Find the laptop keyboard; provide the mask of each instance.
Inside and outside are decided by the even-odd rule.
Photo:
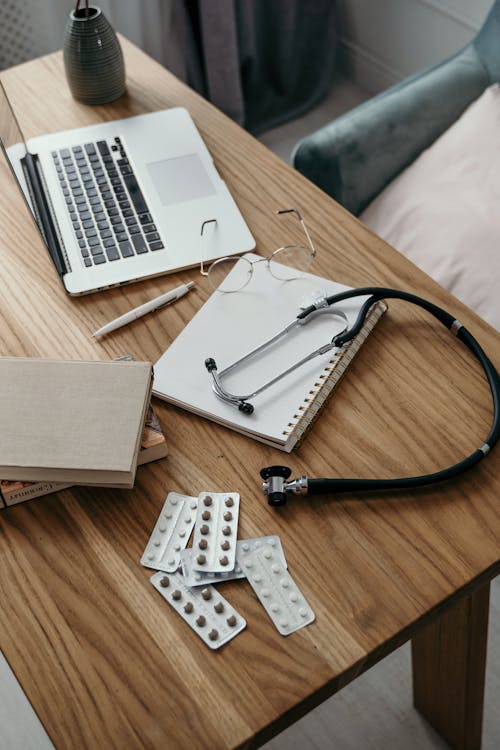
[[[163,249],[164,245],[133,172],[120,138],[116,137],[111,142],[111,150],[107,141],[102,140],[52,152],[52,156],[80,250],[83,262],[86,267],[112,262]]]

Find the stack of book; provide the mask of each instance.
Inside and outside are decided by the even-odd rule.
[[[2,414],[2,430],[0,441],[0,506],[5,507],[73,485],[86,485],[131,488],[134,483],[137,465],[166,456],[166,442],[150,403],[152,380],[151,363],[127,361],[99,362],[65,361],[21,358],[0,358],[0,410]]]

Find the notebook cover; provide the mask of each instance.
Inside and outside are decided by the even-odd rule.
[[[0,408],[2,415],[2,428],[0,438],[0,475],[6,480],[55,482],[120,486],[132,486],[151,387],[151,364],[136,362],[98,362],[8,358],[0,358]]]
[[[278,281],[270,274],[266,263],[256,263],[250,283],[241,291],[230,294],[214,293],[181,333],[155,365],[154,395],[285,451],[290,451],[300,437],[298,429],[291,435],[290,423],[296,424],[299,408],[311,392],[317,393],[323,382],[321,376],[329,373],[334,351],[317,357],[250,401],[256,409],[252,415],[243,414],[235,407],[220,400],[212,390],[212,379],[204,365],[205,358],[212,357],[217,361],[219,372],[259,345],[295,319],[302,304],[310,304],[311,297],[319,293],[327,296],[349,289],[344,285],[310,274],[288,281]],[[334,308],[296,330],[281,343],[224,378],[223,384],[230,392],[245,396],[317,348],[329,342],[342,326],[330,313]],[[347,316],[350,325],[354,323],[360,307],[367,298],[363,297],[342,302],[342,310]],[[248,259],[258,259],[257,255],[249,254]]]
[[[49,494],[57,492],[72,486],[71,484],[48,482],[33,482],[9,480],[0,480],[0,509],[14,505]],[[168,448],[166,439],[156,414],[150,404],[148,411],[141,438],[141,444],[137,464],[139,466],[161,459],[168,455]]]

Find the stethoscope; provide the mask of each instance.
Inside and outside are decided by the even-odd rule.
[[[285,505],[287,493],[306,495],[329,494],[337,492],[351,492],[372,490],[411,489],[448,480],[472,468],[488,454],[500,437],[500,375],[474,336],[452,315],[431,302],[407,292],[386,288],[366,287],[343,292],[318,300],[300,312],[294,320],[281,331],[218,373],[216,364],[213,358],[206,359],[205,365],[212,378],[212,387],[218,398],[236,407],[245,414],[252,414],[255,408],[249,401],[280,380],[315,357],[345,345],[359,333],[373,305],[382,299],[400,299],[419,306],[435,317],[459,339],[480,362],[489,384],[492,396],[494,414],[491,428],[483,444],[466,458],[451,466],[438,472],[412,477],[385,479],[328,478],[310,479],[304,476],[288,482],[292,470],[284,466],[272,466],[261,469],[260,475],[264,480],[263,489],[271,506]],[[300,326],[304,325],[318,315],[328,311],[346,323],[344,328],[323,346],[318,348],[278,375],[249,394],[239,395],[230,393],[221,382],[223,377],[271,346]],[[331,311],[332,306],[346,300],[364,296],[368,297],[361,307],[355,323],[349,329],[346,315],[341,310]]]

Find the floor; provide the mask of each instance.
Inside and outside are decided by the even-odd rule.
[[[333,697],[264,746],[265,750],[396,750],[443,750],[447,747],[412,707],[410,653],[408,643],[392,654]],[[0,654],[0,750],[53,750],[53,746],[40,723],[6,662]],[[289,162],[294,145],[300,138],[364,100],[365,94],[348,81],[340,79],[335,83],[331,93],[321,105],[300,119],[265,133],[260,140],[284,159]],[[500,725],[498,697],[500,693],[500,578],[492,584],[483,742],[483,750],[497,750],[500,746]]]

